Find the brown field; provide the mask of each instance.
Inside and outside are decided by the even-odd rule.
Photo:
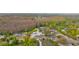
[[[20,31],[28,28],[35,27],[39,21],[38,22],[38,18],[35,18],[35,15],[34,17],[30,16],[32,17],[26,16],[0,16],[0,32],[6,32],[4,31],[15,32]],[[64,21],[64,17],[58,17],[60,16],[54,17],[56,16],[52,17],[53,16],[49,17],[40,17],[40,19],[39,19],[41,23],[50,21],[51,20],[62,20],[63,19]]]

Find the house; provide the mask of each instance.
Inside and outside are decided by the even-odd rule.
[[[31,35],[31,38],[41,39],[44,38],[44,34],[42,32],[36,31],[37,32],[33,32]]]
[[[13,35],[16,36],[17,40],[24,40],[23,36],[24,37],[28,35],[20,33],[19,33],[17,33]]]
[[[19,37],[26,36],[26,35],[21,33],[17,33],[13,35],[17,36],[15,37]]]
[[[43,32],[43,31],[47,29],[47,27],[39,27],[39,30]]]

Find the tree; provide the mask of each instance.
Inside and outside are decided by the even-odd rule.
[[[39,44],[39,43],[36,39],[28,37],[24,37],[23,44],[25,46],[38,46]]]

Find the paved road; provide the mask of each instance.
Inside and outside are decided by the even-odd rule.
[[[73,45],[79,45],[79,41],[73,39],[61,33],[56,30],[57,34],[59,34],[63,36],[70,44],[69,45],[75,44]],[[61,44],[60,43],[60,45],[61,45]]]
[[[42,41],[41,43],[40,39],[37,39],[39,43],[39,46],[42,46]]]

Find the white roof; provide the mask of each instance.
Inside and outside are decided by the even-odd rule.
[[[16,36],[25,36],[25,34],[13,34]]]
[[[31,35],[31,37],[34,37],[44,35],[42,32],[33,32]]]

